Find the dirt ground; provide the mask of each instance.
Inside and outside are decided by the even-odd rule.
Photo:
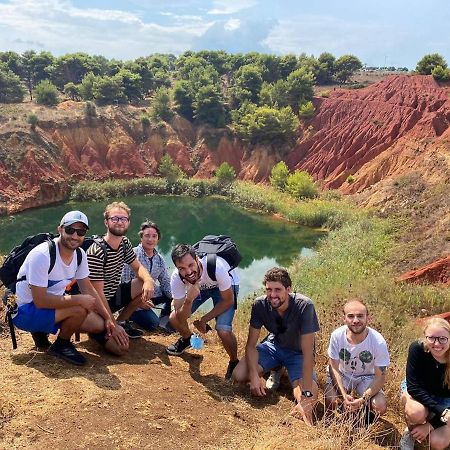
[[[311,449],[331,449],[344,448],[336,436],[342,435],[342,429],[335,423],[335,435],[317,436],[327,429],[323,425],[315,431],[308,430],[302,422],[288,415],[293,405],[288,381],[284,378],[281,390],[262,399],[251,398],[247,386],[233,386],[224,379],[227,357],[212,335],[202,351],[190,350],[180,357],[168,356],[164,347],[173,341],[175,337],[159,334],[148,334],[141,339],[133,341],[130,353],[121,359],[104,354],[97,344],[83,337],[78,347],[89,360],[86,367],[72,366],[44,353],[35,351],[29,334],[18,331],[18,349],[13,351],[9,337],[4,329],[0,339],[0,390],[0,449],[226,449],[275,449],[298,448],[299,439]],[[399,433],[392,421],[381,422],[385,437],[347,447],[352,448],[391,448],[398,441]]]

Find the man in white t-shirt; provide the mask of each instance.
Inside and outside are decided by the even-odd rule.
[[[390,363],[389,355],[386,341],[380,333],[367,326],[369,319],[369,315],[366,305],[358,299],[352,299],[345,304],[343,310],[343,320],[345,324],[332,332],[328,350],[329,361],[328,378],[324,388],[326,407],[335,408],[339,401],[343,401],[344,407],[349,410],[355,411],[367,405],[372,411],[379,415],[383,415],[387,409],[385,397],[382,388],[385,382],[385,372]],[[358,397],[353,396],[354,391]]]
[[[194,326],[202,333],[206,333],[209,328],[208,322],[215,318],[216,322],[215,328],[230,359],[225,378],[229,379],[238,362],[236,337],[232,331],[232,323],[235,311],[235,301],[239,288],[239,281],[236,269],[230,271],[230,265],[222,258],[217,255],[216,260],[215,274],[216,280],[210,279],[207,269],[207,257],[198,258],[193,247],[186,244],[178,244],[173,250],[171,256],[176,268],[171,277],[171,287],[174,309],[170,316],[170,323],[181,335],[177,342],[167,347],[166,352],[171,355],[181,355],[190,345],[191,332],[187,320],[207,299],[212,298],[214,307],[198,320],[194,321]]]
[[[58,228],[59,236],[50,243],[45,242],[33,248],[27,256],[18,273],[16,286],[17,312],[13,317],[14,325],[23,330],[31,332],[37,346],[48,349],[48,353],[76,365],[82,365],[86,363],[85,357],[79,353],[70,341],[72,335],[76,332],[100,332],[104,330],[109,334],[114,330],[115,326],[88,278],[89,274],[86,253],[80,248],[88,228],[88,220],[85,214],[79,211],[70,211],[62,219]],[[64,295],[65,288],[76,279],[81,293],[77,295]],[[56,334],[59,329],[58,337],[54,343],[50,344],[48,334]],[[51,251],[54,256],[54,265],[51,269]]]

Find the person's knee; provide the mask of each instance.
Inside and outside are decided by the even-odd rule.
[[[385,414],[387,410],[387,405],[385,400],[383,401],[372,401],[371,404],[371,409],[377,414],[381,416]]]
[[[232,378],[231,378],[233,383],[243,383],[247,381],[248,381],[248,377],[247,372],[245,365],[241,361],[235,368],[232,374]]]
[[[74,306],[71,311],[71,317],[75,317],[85,319],[89,313],[89,311],[83,307],[81,306]]]
[[[129,345],[127,344],[125,345],[119,344],[115,341],[111,339],[109,339],[105,344],[105,348],[108,352],[117,356],[121,356],[125,355],[128,351],[129,349]]]
[[[431,448],[435,450],[443,450],[447,449],[450,444],[450,438],[445,438],[444,436],[440,436],[435,433],[431,432],[429,437],[430,445]]]
[[[233,334],[234,333],[230,330],[218,329],[216,330],[218,335],[221,340],[226,340],[232,338]]]
[[[408,422],[412,424],[417,424],[424,423],[426,419],[428,412],[426,408],[421,404],[415,401],[408,400],[405,405],[405,415]]]

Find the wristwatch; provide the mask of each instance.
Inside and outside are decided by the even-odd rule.
[[[446,408],[441,415],[440,420],[441,422],[446,423],[449,421],[450,417],[450,409],[448,408]]]
[[[313,393],[311,391],[307,390],[303,391],[302,392],[302,396],[307,397],[305,398],[309,398],[313,397]]]

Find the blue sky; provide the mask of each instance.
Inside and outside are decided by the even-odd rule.
[[[51,51],[55,56],[78,51],[124,60],[132,59],[158,52],[179,54],[186,50],[221,49],[232,53],[254,51],[277,54],[299,54],[303,52],[317,56],[322,52],[329,51],[337,57],[349,53],[356,55],[367,65],[413,67],[424,54],[436,52],[442,54],[450,65],[450,2],[446,0],[380,0],[373,2],[346,0],[272,0],[107,0],[0,0],[0,51],[12,50],[20,53],[29,49]]]

